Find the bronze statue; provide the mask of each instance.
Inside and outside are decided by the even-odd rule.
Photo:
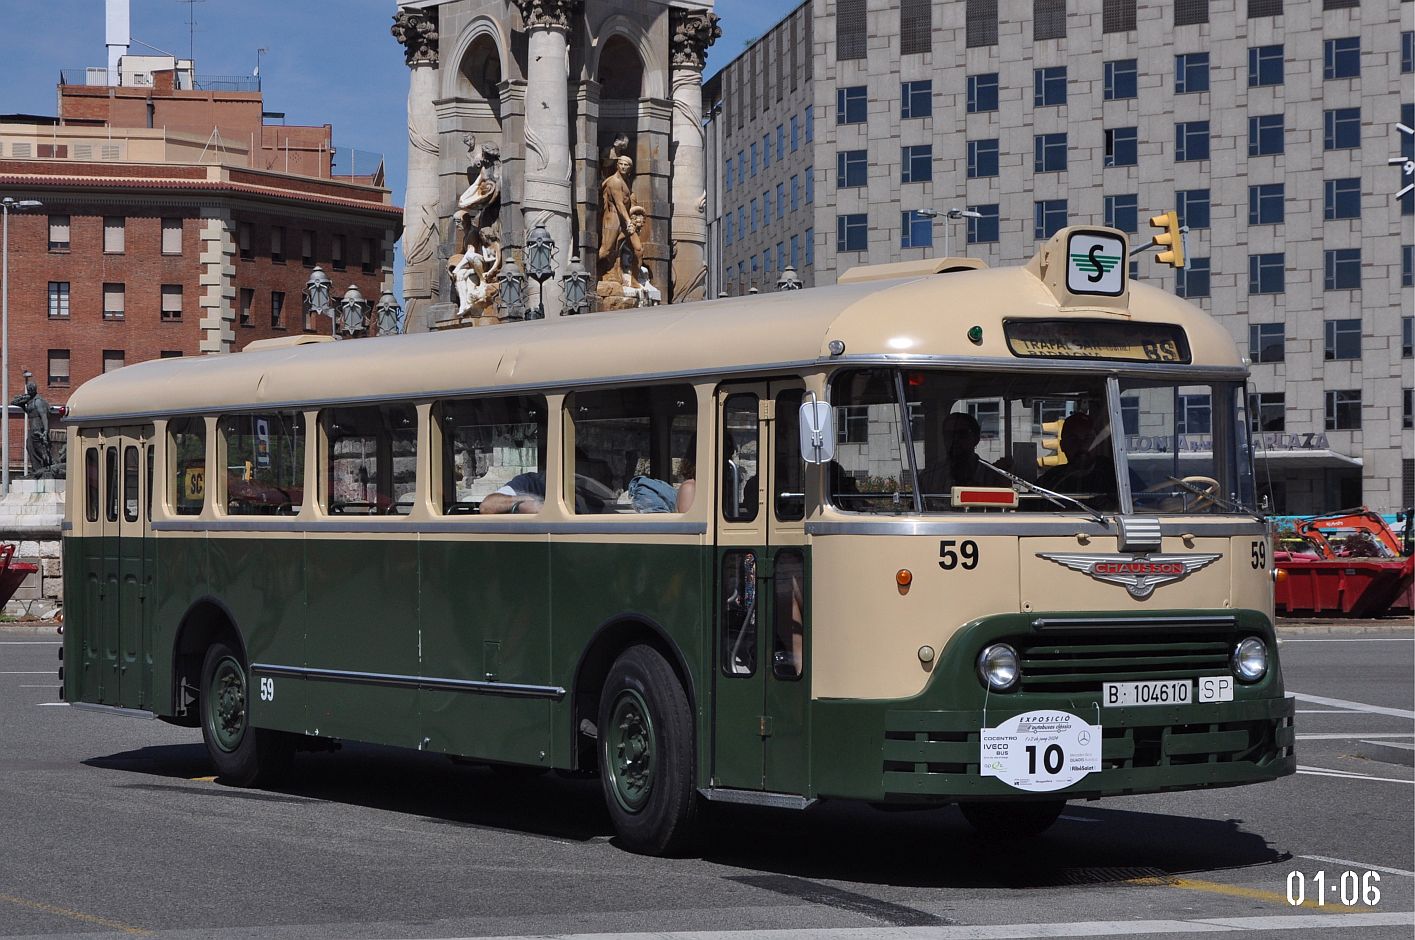
[[[31,381],[26,384],[24,393],[15,397],[10,404],[21,408],[27,417],[29,431],[26,443],[29,458],[31,474],[37,474],[52,467],[54,462],[49,442],[49,403],[38,394],[36,384]]]

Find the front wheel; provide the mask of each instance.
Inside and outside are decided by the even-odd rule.
[[[634,646],[623,653],[612,666],[601,696],[598,727],[600,777],[607,805],[618,837],[629,850],[650,855],[668,855],[681,851],[691,840],[700,809],[695,788],[695,750],[692,712],[682,684],[665,658],[649,646]]]
[[[225,643],[217,642],[208,649],[203,665],[200,693],[201,724],[207,752],[222,782],[245,787],[271,782],[289,772],[293,757],[293,748],[290,737],[279,732],[253,727],[250,720],[250,701],[248,672],[241,656]]]
[[[1066,800],[1046,800],[1019,802],[963,802],[958,805],[966,820],[982,835],[999,838],[1023,838],[1038,835],[1055,823],[1066,805]]]

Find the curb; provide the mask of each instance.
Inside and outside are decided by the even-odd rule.
[[[1275,628],[1278,636],[1329,635],[1357,636],[1369,634],[1402,634],[1415,632],[1415,622],[1408,617],[1380,619],[1306,620],[1287,620],[1280,618],[1275,619]]]
[[[0,622],[0,636],[33,636],[51,638],[57,640],[61,637],[57,629],[63,625],[58,621],[36,621],[32,622]]]

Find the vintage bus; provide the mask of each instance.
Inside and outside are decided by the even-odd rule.
[[[834,287],[448,333],[338,342],[304,335],[256,343],[237,355],[144,362],[87,382],[70,400],[64,692],[70,702],[198,726],[220,778],[249,786],[290,771],[294,752],[348,739],[421,749],[496,766],[597,773],[621,844],[650,854],[681,850],[712,800],[801,809],[826,798],[923,807],[957,803],[976,827],[1009,836],[1044,830],[1068,800],[1260,782],[1294,772],[1292,705],[1284,694],[1274,634],[1269,540],[1255,506],[1243,363],[1228,332],[1197,307],[1130,278],[1126,236],[1112,229],[1071,227],[1056,234],[1025,267],[991,269],[966,258],[854,269]]]

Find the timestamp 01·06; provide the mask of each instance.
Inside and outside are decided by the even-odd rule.
[[[1291,906],[1301,906],[1307,901],[1309,876],[1312,884],[1311,894],[1313,904],[1324,907],[1328,900],[1351,908],[1358,905],[1373,906],[1378,904],[1381,896],[1378,886],[1380,874],[1374,871],[1357,872],[1351,870],[1343,871],[1338,877],[1329,879],[1325,871],[1319,871],[1310,876],[1303,872],[1294,870],[1287,876],[1287,900]]]

